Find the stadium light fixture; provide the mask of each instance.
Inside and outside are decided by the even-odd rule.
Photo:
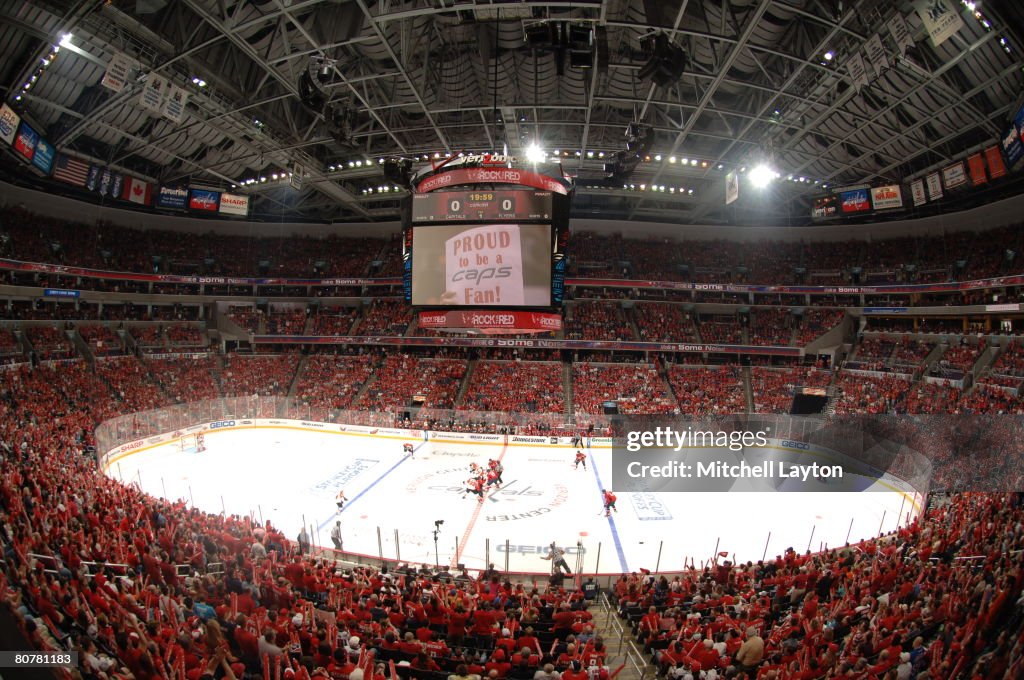
[[[531,163],[535,164],[543,162],[547,156],[544,151],[540,146],[535,143],[532,143],[526,148],[525,153],[526,160]]]
[[[68,47],[72,45],[73,35],[72,33],[64,33],[61,37],[59,44],[60,47]]]
[[[770,182],[778,177],[778,173],[768,165],[763,163],[756,166],[750,171],[749,178],[751,183],[755,188],[762,189],[768,186]]]
[[[825,52],[823,56],[825,61],[828,62],[832,61],[834,57],[834,53],[830,50]]]

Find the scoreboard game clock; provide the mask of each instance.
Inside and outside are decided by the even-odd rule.
[[[544,191],[488,190],[441,192],[412,195],[411,223],[494,222],[550,222],[553,217],[553,201],[551,192]]]

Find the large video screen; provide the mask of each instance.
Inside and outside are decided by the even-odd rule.
[[[552,251],[551,226],[547,224],[491,224],[472,226],[458,225],[416,226],[412,228],[412,304],[419,306],[508,306],[542,307],[551,305],[551,283]]]

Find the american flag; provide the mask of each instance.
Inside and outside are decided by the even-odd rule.
[[[78,187],[84,187],[89,173],[90,164],[86,162],[78,160],[67,155],[61,154],[58,159],[53,172],[53,177],[57,179]]]

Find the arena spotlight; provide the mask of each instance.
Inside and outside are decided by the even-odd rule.
[[[751,183],[755,188],[762,189],[766,187],[772,180],[776,179],[779,175],[773,168],[766,164],[762,163],[752,168],[748,176]]]
[[[543,149],[537,143],[531,143],[525,150],[525,156],[527,161],[534,164],[541,163],[546,159],[546,155]]]

